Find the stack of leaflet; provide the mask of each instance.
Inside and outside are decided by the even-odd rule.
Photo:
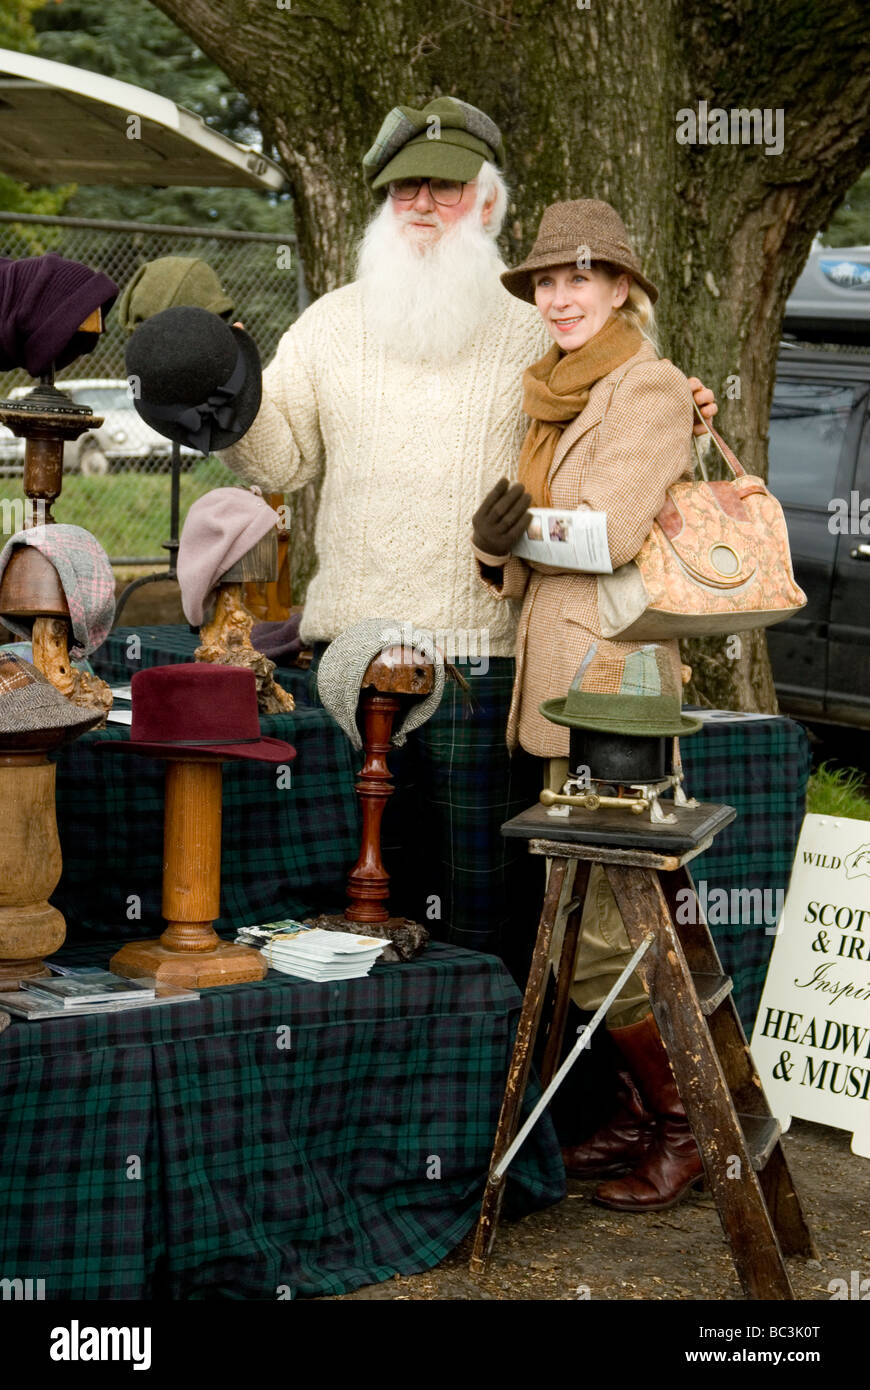
[[[276,936],[260,950],[271,969],[307,980],[317,982],[347,980],[367,976],[378,957],[389,943],[383,939],[327,931],[315,928],[297,934]]]

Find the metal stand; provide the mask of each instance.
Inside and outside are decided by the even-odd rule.
[[[133,580],[126,586],[117,600],[114,627],[119,626],[122,612],[133,592],[146,585],[156,582],[171,580],[177,581],[177,557],[179,544],[181,447],[177,441],[172,441],[170,499],[170,538],[161,546],[169,552],[168,568]]]

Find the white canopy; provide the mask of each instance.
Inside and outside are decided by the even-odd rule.
[[[74,182],[86,185],[229,186],[279,190],[285,182],[282,170],[258,151],[238,144],[206,125],[201,117],[163,97],[118,80],[27,54],[0,48],[0,170],[15,179],[32,184]]]

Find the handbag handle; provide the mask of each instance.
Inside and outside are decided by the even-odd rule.
[[[726,464],[730,469],[735,477],[746,476],[746,472],[733,452],[717,432],[704,418],[693,395],[692,398],[693,409],[698,419],[712,438]],[[706,480],[706,470],[701,460],[702,472]],[[697,450],[697,437],[693,436]]]

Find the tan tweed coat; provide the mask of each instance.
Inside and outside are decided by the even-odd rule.
[[[692,403],[687,379],[668,359],[659,359],[646,341],[635,355],[592,386],[586,408],[564,428],[548,476],[553,506],[572,510],[584,503],[606,513],[609,550],[614,569],[636,557],[664,503],[667,487],[692,472]],[[596,575],[559,571],[511,556],[504,566],[502,586],[480,577],[503,598],[523,598],[516,648],[517,671],[506,735],[510,748],[518,743],[534,756],[565,757],[569,751],[569,730],[544,719],[538,708],[542,700],[565,695],[589,646],[596,641],[600,649],[626,653],[639,649],[644,643],[605,642],[598,630],[597,585]],[[679,645],[674,641],[664,644],[671,651],[679,681]],[[476,551],[480,563],[493,560]]]

